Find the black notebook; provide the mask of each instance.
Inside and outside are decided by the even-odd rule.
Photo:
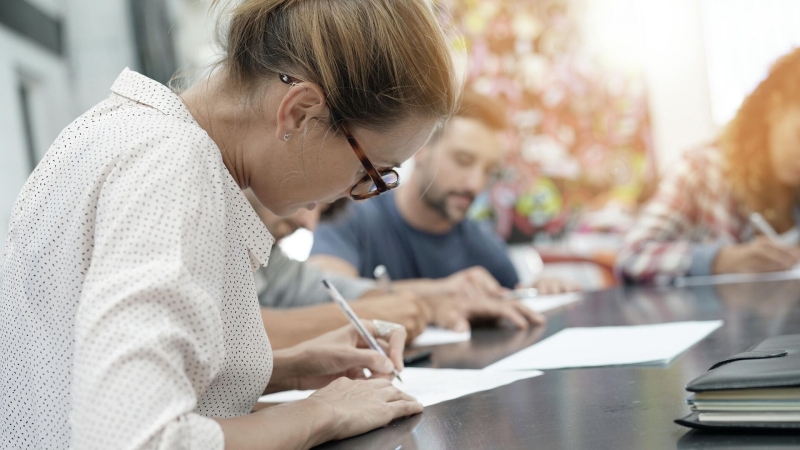
[[[690,415],[675,422],[688,427],[707,429],[737,429],[780,430],[800,428],[800,335],[788,335],[769,339],[744,352],[725,359],[712,366],[708,372],[690,382],[685,388],[693,394],[686,400],[693,411]]]

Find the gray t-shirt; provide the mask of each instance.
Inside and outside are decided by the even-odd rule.
[[[254,273],[259,302],[262,307],[277,308],[291,308],[314,305],[331,301],[322,284],[322,278],[328,278],[347,300],[358,299],[366,292],[375,288],[375,282],[371,280],[327,273],[312,265],[289,258],[277,245],[273,245],[267,267],[261,267]]]

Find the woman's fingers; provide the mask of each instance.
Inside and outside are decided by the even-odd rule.
[[[390,331],[387,335],[379,337],[376,329],[372,321],[362,321],[366,328],[373,336],[386,353],[396,369],[399,371],[403,369],[403,350],[405,345],[407,334],[405,327],[400,326]],[[359,337],[359,341],[358,346],[362,348],[368,347],[366,343]],[[379,372],[391,372],[391,369],[387,370],[379,370]],[[380,345],[382,341],[384,345]]]
[[[354,381],[340,378],[334,381],[324,388],[317,390],[309,400],[325,403],[330,406],[333,415],[341,425],[336,428],[334,439],[340,439],[359,434],[388,424],[395,419],[422,412],[422,405],[410,396],[393,387],[388,380],[376,379],[364,381]]]
[[[403,328],[393,330],[384,338],[388,338],[388,343],[389,349],[387,353],[394,366],[398,371],[402,371],[404,367],[403,358],[403,351],[405,347],[406,337],[406,330]]]
[[[417,401],[399,400],[401,401],[397,401],[389,403],[393,413],[393,420],[398,418],[405,417],[421,413],[423,410],[423,405]]]
[[[771,271],[788,270],[792,268],[797,262],[797,260],[790,249],[771,242],[765,242],[760,248],[762,254],[766,259],[767,268]]]
[[[350,367],[361,367],[369,369],[372,373],[382,373],[384,374],[391,373],[396,366],[392,360],[388,359],[376,351],[369,349],[354,349],[356,348],[350,350]]]

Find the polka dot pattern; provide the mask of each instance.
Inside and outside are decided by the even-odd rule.
[[[2,268],[0,314],[0,434],[3,448],[26,449],[109,448],[223,449],[223,435],[213,418],[249,414],[270,379],[273,355],[261,319],[252,270],[266,264],[274,241],[223,164],[220,151],[173,92],[159,83],[126,69],[112,87],[112,95],[64,129],[24,186],[14,207]]]

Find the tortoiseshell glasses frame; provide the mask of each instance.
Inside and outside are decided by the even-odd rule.
[[[375,197],[399,186],[399,174],[393,169],[377,170],[366,155],[364,151],[350,131],[344,120],[339,118],[331,110],[331,116],[334,126],[340,129],[365,170],[366,174],[363,178],[352,187],[349,193],[352,200],[363,200]],[[290,84],[298,84],[298,80],[283,74],[279,74],[280,79],[283,83]]]

